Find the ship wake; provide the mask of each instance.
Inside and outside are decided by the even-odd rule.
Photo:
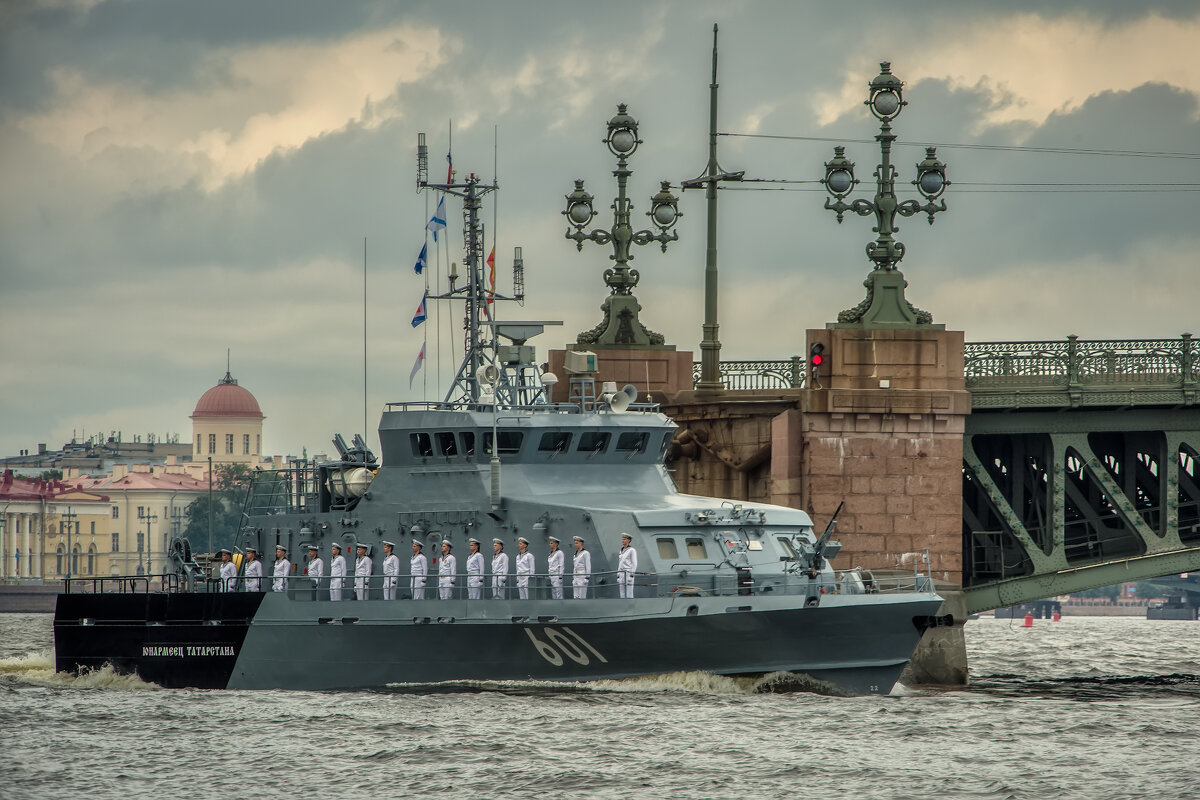
[[[154,684],[144,682],[135,675],[117,673],[108,665],[96,670],[88,670],[76,675],[65,672],[55,672],[53,654],[48,650],[30,652],[22,656],[0,658],[0,685],[33,686],[49,688],[127,690],[156,690],[162,688]]]

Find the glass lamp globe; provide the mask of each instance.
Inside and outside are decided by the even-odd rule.
[[[827,187],[834,193],[840,195],[848,191],[852,185],[852,180],[849,171],[842,169],[838,169],[831,172],[827,179]]]
[[[621,129],[614,132],[609,139],[613,150],[622,154],[630,152],[636,144],[636,138],[632,131],[628,129]]]
[[[582,225],[587,223],[590,219],[592,214],[590,206],[585,203],[579,202],[574,204],[570,207],[569,214],[571,221],[577,225]]]
[[[941,173],[934,171],[924,172],[919,179],[919,188],[924,194],[932,196],[940,192],[944,184],[944,178]]]
[[[671,225],[676,219],[676,210],[669,204],[663,203],[655,207],[653,213],[653,217],[656,223],[661,227],[665,228]]]
[[[890,90],[885,90],[877,93],[873,99],[872,103],[875,111],[882,117],[889,117],[895,114],[899,107],[899,99],[896,93]]]

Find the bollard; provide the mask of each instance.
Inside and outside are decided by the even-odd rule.
[[[1029,628],[1033,628],[1033,617],[1032,613],[1026,613],[1024,620],[1023,627]]]
[[[1052,622],[1059,622],[1061,619],[1061,615],[1059,611],[1055,610],[1052,615]]]

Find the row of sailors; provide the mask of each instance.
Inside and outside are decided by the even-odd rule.
[[[573,599],[586,599],[592,569],[591,556],[582,537],[575,535],[572,577]],[[632,598],[638,556],[628,533],[622,533],[622,547],[619,555],[617,576],[621,598]],[[484,588],[484,559],[478,539],[470,538],[466,570],[468,599],[482,599]],[[440,599],[452,599],[457,577],[457,561],[449,541],[441,542],[442,557],[438,566],[438,586]],[[414,600],[424,599],[429,566],[421,541],[413,540],[410,564],[410,586]],[[506,599],[509,562],[502,540],[497,538],[492,540],[494,553],[491,566],[493,599]],[[528,551],[529,541],[519,536],[516,563],[516,581],[519,599],[529,599],[529,579],[535,572],[535,557]],[[562,599],[565,555],[559,548],[560,540],[551,535],[547,563],[552,599]],[[356,599],[367,600],[373,565],[368,545],[358,543],[354,574]],[[383,583],[384,599],[396,599],[399,582],[400,560],[394,553],[395,543],[384,541]],[[341,601],[348,567],[337,542],[331,544],[331,559],[329,581],[330,600]],[[252,592],[261,591],[263,568],[255,547],[248,546],[243,589]],[[273,573],[273,591],[287,591],[291,566],[285,546],[277,545]],[[219,551],[222,561],[220,574],[222,591],[232,591],[237,587],[238,571],[227,548]],[[316,545],[309,545],[308,577],[316,590],[324,578],[325,566]]]

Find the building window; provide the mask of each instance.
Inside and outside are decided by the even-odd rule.
[[[95,521],[91,521],[90,524],[90,533],[93,537],[94,536],[96,531],[96,529],[95,531],[96,525]]]
[[[71,554],[71,573],[76,575],[79,571],[79,558],[80,550],[78,545],[75,545]]]
[[[63,573],[64,549],[62,545],[59,545],[56,551],[56,574],[62,575]]]
[[[255,436],[255,447],[254,454],[257,455],[261,453],[261,434]]]
[[[112,519],[119,519],[119,506],[112,506]]]
[[[250,434],[243,434],[243,454],[250,454]]]
[[[137,535],[137,552],[142,553],[144,550],[144,534],[140,532]]]
[[[111,552],[115,553],[119,552],[119,533],[111,533]]]
[[[226,434],[226,443],[225,441],[226,451],[225,449],[226,454],[234,454],[234,434],[230,433],[231,434]]]
[[[199,455],[202,453],[202,435],[197,433],[196,438],[196,454]]]
[[[673,560],[678,558],[678,550],[675,540],[671,538],[660,538],[656,539],[659,556],[664,559]]]
[[[87,572],[89,575],[95,573],[95,563],[96,549],[94,545],[90,545],[87,556]]]
[[[210,455],[216,454],[216,434],[209,434],[208,439],[208,450]]]

